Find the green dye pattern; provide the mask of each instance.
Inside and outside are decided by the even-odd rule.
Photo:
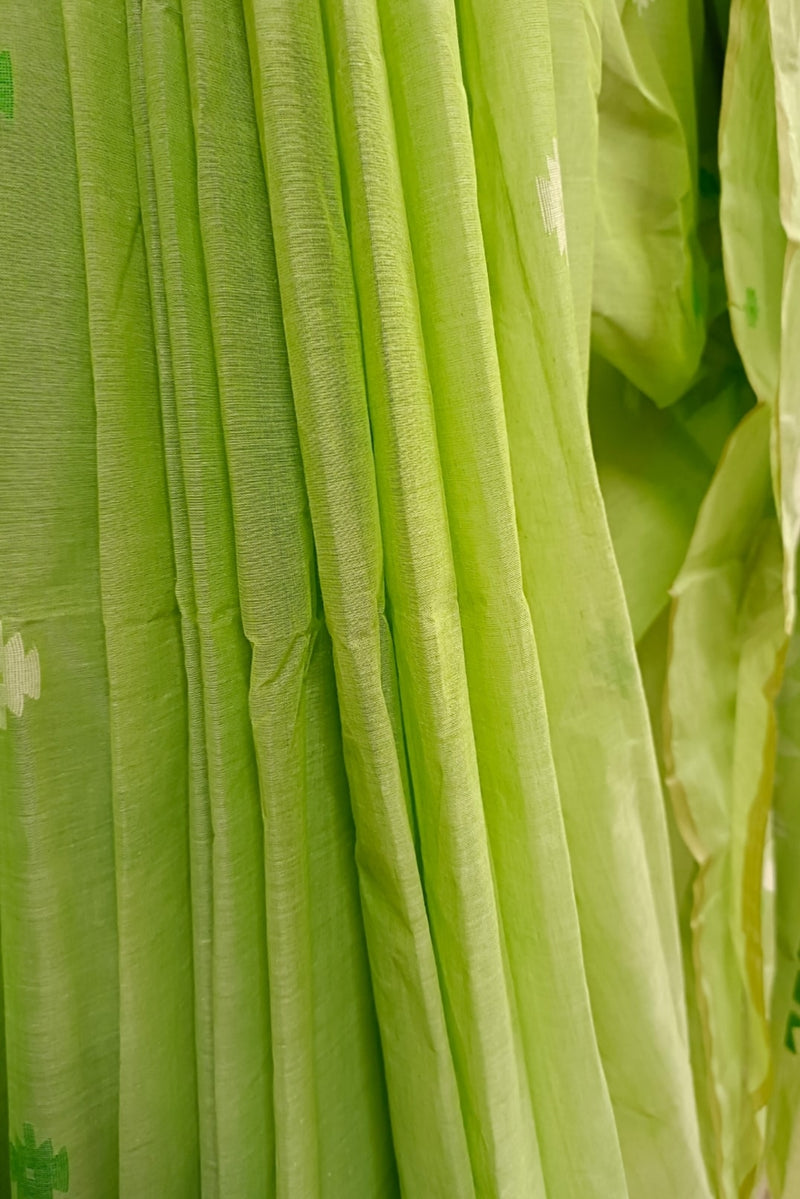
[[[10,52],[6,50],[0,52],[0,112],[10,120],[14,118],[14,90],[11,57]]]
[[[11,1180],[17,1184],[17,1199],[53,1199],[54,1192],[65,1193],[69,1190],[69,1168],[68,1155],[65,1148],[54,1154],[51,1140],[46,1140],[37,1146],[33,1125],[25,1123],[23,1127],[23,1136],[10,1142],[10,1166]]]
[[[759,310],[757,295],[754,288],[748,287],[746,291],[744,310],[749,328],[754,328],[758,322]]]

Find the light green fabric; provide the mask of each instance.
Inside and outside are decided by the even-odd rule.
[[[593,358],[589,394],[589,416],[598,473],[635,639],[639,642],[669,602],[669,590],[683,562],[699,510],[728,434],[755,400],[731,345],[729,329],[713,326],[696,384],[674,405],[662,411],[597,353]]]
[[[798,777],[798,739],[800,659],[796,634],[788,647],[784,683],[778,706],[778,740],[773,818],[773,832],[775,867],[775,975],[772,996],[772,1030],[771,1041],[774,1075],[768,1115],[766,1161],[769,1182],[775,1197],[791,1197],[800,1187],[800,1050],[800,981],[800,873],[797,869],[797,848],[800,835],[800,781]]]
[[[797,1002],[792,669],[782,698],[775,816],[777,946],[774,993],[760,883],[777,734],[774,704],[792,620],[797,519],[797,82],[795,0],[734,0],[732,10],[651,0],[0,0],[0,250],[5,300],[0,342],[0,998],[0,1199],[260,1199],[737,1199],[766,1167],[777,1199],[797,1185],[800,1091],[787,1032]]]
[[[701,7],[682,0],[650,5],[632,0],[604,0],[602,85],[599,97],[599,146],[592,328],[595,348],[647,395],[663,406],[674,401],[689,387],[703,349],[708,299],[707,267],[698,242],[697,221],[698,192],[695,78],[689,15]]]
[[[769,1070],[762,967],[761,889],[763,849],[771,789],[774,746],[773,700],[780,681],[784,650],[780,537],[771,506],[769,463],[769,411],[762,407],[750,412],[732,436],[702,508],[686,559],[674,585],[666,704],[667,722],[665,760],[679,826],[698,864],[692,918],[699,1009],[706,1045],[711,1093],[709,1101],[719,1149],[718,1193],[732,1199],[753,1182],[760,1157],[760,1134],[754,1114],[764,1103]]]
[[[748,1194],[766,1165],[774,1194],[791,1194],[793,1147],[800,1121],[791,1057],[777,1030],[790,1019],[793,978],[789,947],[797,847],[784,832],[779,810],[792,811],[786,789],[776,789],[777,961],[772,1031],[766,1023],[772,974],[771,890],[763,891],[761,877],[776,745],[774,700],[782,679],[786,631],[793,627],[796,532],[795,361],[793,262],[795,82],[793,5],[767,7],[736,0],[729,15],[721,8],[717,25],[708,24],[699,90],[708,114],[700,113],[700,238],[710,271],[709,320],[718,312],[723,259],[732,331],[747,375],[765,410],[748,418],[732,437],[687,544],[703,485],[700,461],[633,385],[596,356],[590,388],[590,413],[601,482],[643,667],[655,678],[668,657],[669,686],[666,703],[654,694],[651,703],[654,722],[665,721],[667,762],[680,828],[700,870],[680,866],[685,850],[672,841],[684,940],[691,1028],[702,1032],[702,1045],[693,1034],[695,1082],[709,1167],[720,1195]],[[700,429],[707,469],[719,455],[719,436],[751,401],[719,318],[709,326],[709,339],[695,383],[673,408],[681,434]],[[673,587],[670,646],[660,645],[659,601],[672,581],[682,545],[689,553]],[[718,35],[725,53],[721,109],[708,81]],[[719,113],[720,229],[715,224],[716,165],[708,113]],[[757,508],[769,505],[770,490],[780,513],[759,531]],[[758,501],[749,518],[745,505],[758,477]],[[791,711],[792,679],[783,704]],[[765,1147],[763,1122],[770,1100]]]
[[[3,117],[2,145],[4,286],[14,299],[5,315],[2,342],[4,422],[15,434],[3,446],[0,491],[4,676],[2,748],[0,752],[2,851],[0,882],[8,1107],[11,1139],[24,1140],[23,1120],[54,1129],[55,1149],[67,1144],[85,1188],[99,1196],[118,1173],[118,1096],[121,1064],[118,929],[125,928],[125,915],[118,915],[112,780],[112,715],[101,584],[101,544],[96,423],[77,162],[61,10],[52,5],[32,18],[20,8],[7,9],[3,33],[11,52],[14,93],[13,120]],[[181,673],[170,674],[175,632],[168,615],[153,632],[148,658],[158,664],[152,723],[180,721]],[[138,565],[143,598],[157,612],[163,584],[158,562],[169,533],[166,521],[145,535],[145,566]],[[165,865],[169,888],[181,885],[181,812],[154,848],[153,872]],[[9,643],[19,637],[29,670],[14,689],[25,710],[19,719],[9,709]],[[183,762],[177,741],[153,786],[179,797]],[[173,986],[165,978],[164,1029],[170,1029]],[[185,937],[175,962],[178,993],[186,970]],[[175,895],[169,934],[180,931],[181,899]],[[147,443],[162,473],[157,423]],[[130,675],[147,696],[147,674]],[[40,101],[32,106],[22,103],[27,90]],[[191,1089],[191,1054],[184,1075]],[[159,474],[150,482],[157,502]]]

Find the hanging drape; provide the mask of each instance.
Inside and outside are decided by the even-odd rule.
[[[757,1180],[766,1154],[776,1199],[799,1145],[800,1076],[784,1039],[799,931],[797,815],[791,751],[775,792],[778,951],[772,1025],[767,1021],[761,867],[774,781],[777,697],[791,628],[796,515],[793,157],[800,89],[788,44],[799,20],[793,0],[735,0],[732,15],[680,0],[3,0],[0,6],[0,941],[4,1036],[0,1120],[0,1195],[94,1199],[389,1199],[732,1199]],[[790,688],[779,707],[788,739],[799,718]]]

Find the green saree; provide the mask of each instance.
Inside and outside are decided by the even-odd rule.
[[[796,538],[795,121],[800,95],[789,51],[795,0],[735,0],[730,16],[666,0],[0,0],[0,254],[5,288],[0,353],[0,944],[3,1046],[0,1061],[0,1197],[105,1199],[735,1199],[768,1168],[775,1199],[800,1184],[800,1082],[784,1038],[795,974],[780,952],[797,941],[797,818],[791,759],[772,794],[778,723],[793,736],[793,690],[775,707],[792,627]],[[774,824],[777,951],[762,903],[762,859]],[[757,289],[769,323],[752,348],[740,290]],[[758,138],[769,146],[769,185],[746,195]],[[757,225],[767,246],[757,282],[747,257]],[[751,133],[731,114],[744,95],[757,95]]]

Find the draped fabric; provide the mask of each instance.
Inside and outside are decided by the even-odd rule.
[[[800,1083],[790,1025],[799,933],[796,684],[792,642],[797,511],[797,140],[800,93],[791,41],[800,26],[795,0],[735,0],[731,9],[674,0],[0,0],[0,950],[4,1036],[0,1061],[0,1195],[94,1199],[736,1199],[768,1172],[775,1199],[800,1185]],[[773,843],[778,894],[762,904],[762,859]]]

